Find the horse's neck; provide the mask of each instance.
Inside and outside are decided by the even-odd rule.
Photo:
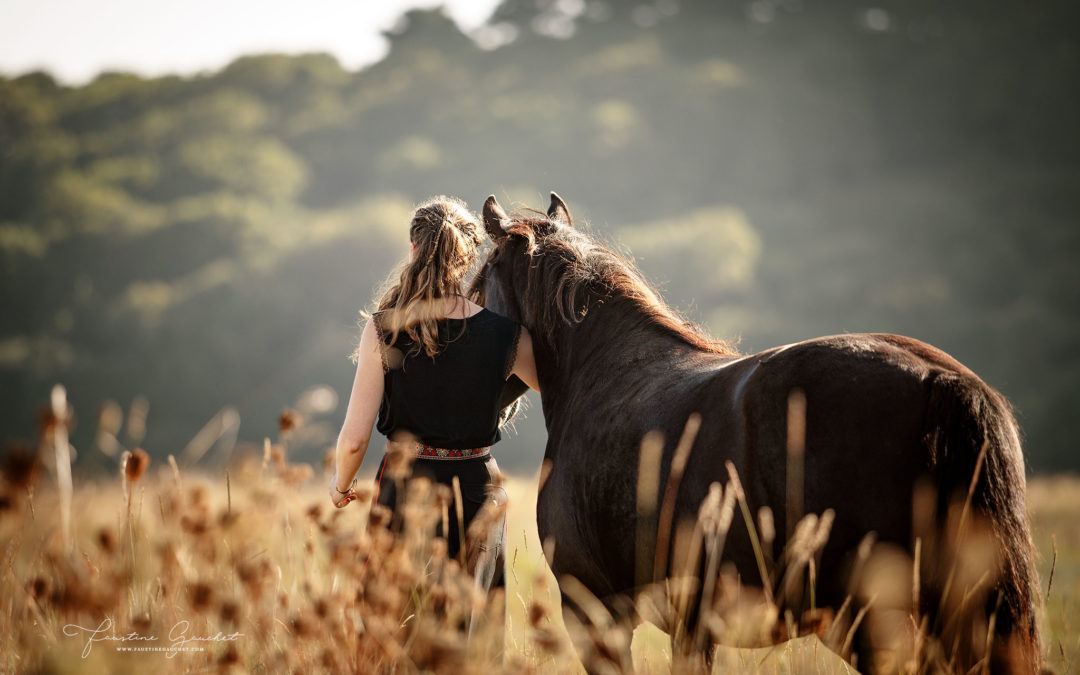
[[[560,394],[571,396],[580,388],[621,387],[642,376],[642,366],[662,360],[676,367],[697,349],[654,323],[642,311],[627,300],[616,299],[592,306],[579,323],[557,325],[552,342],[541,346],[538,367],[554,375],[548,377],[544,387],[550,387]]]

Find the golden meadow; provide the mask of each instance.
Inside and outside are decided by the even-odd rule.
[[[330,505],[325,487],[333,467],[290,462],[288,435],[303,419],[283,414],[279,439],[211,474],[178,461],[152,462],[143,450],[117,451],[115,478],[91,482],[71,478],[67,427],[72,415],[61,388],[55,389],[35,446],[9,444],[3,468],[0,519],[3,607],[0,616],[0,672],[238,672],[582,672],[581,653],[595,672],[855,672],[834,653],[850,654],[853,627],[875,618],[872,610],[818,609],[803,618],[777,611],[773,595],[738,586],[696,634],[670,636],[648,622],[637,628],[617,625],[578,583],[564,586],[587,610],[588,622],[564,624],[557,591],[536,533],[534,507],[543,476],[509,477],[507,588],[485,597],[431,531],[454,502],[444,490],[417,490],[410,496],[401,537],[387,531],[388,512],[371,505],[372,487],[362,490],[361,501],[339,510]],[[1044,606],[1041,616],[1046,664],[1060,673],[1076,672],[1080,650],[1080,536],[1080,480],[1058,476],[1029,482],[1029,506],[1037,544]],[[904,672],[933,672],[948,667],[948,654],[914,630],[887,646],[878,665]],[[706,549],[742,512],[735,475],[724,490],[716,489],[704,505],[692,536]],[[637,603],[644,616],[679,617],[681,598],[677,588],[666,595],[643,594]],[[809,516],[801,549],[808,568],[828,535],[827,517]],[[99,416],[98,441],[118,445],[119,423],[112,415]],[[678,645],[701,644],[706,630],[719,644],[710,663]],[[911,593],[910,566],[890,580],[903,593]],[[732,583],[721,566],[709,579],[720,585]],[[768,521],[759,513],[753,525],[767,539]],[[620,656],[629,642],[631,658]]]

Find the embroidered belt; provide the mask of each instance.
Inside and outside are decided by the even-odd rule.
[[[459,449],[439,448],[421,443],[415,444],[416,452],[416,456],[426,459],[472,459],[475,457],[488,457],[491,453],[491,446],[476,448],[463,448]]]
[[[452,449],[438,448],[421,443],[417,443],[414,445],[416,457],[420,458],[442,460],[459,460],[490,456],[490,446],[477,448],[463,449]]]

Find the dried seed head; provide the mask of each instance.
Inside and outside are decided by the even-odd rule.
[[[966,525],[962,534],[955,543],[954,555],[956,562],[956,586],[968,593],[980,592],[981,586],[992,587],[1002,572],[1001,546],[989,522],[979,518],[973,518]]]
[[[534,628],[538,628],[541,621],[548,616],[548,611],[546,607],[538,603],[534,602],[529,605],[528,614],[528,620],[530,625]]]
[[[280,474],[284,472],[286,468],[286,462],[285,447],[279,444],[274,444],[270,446],[269,457],[274,467]]]
[[[724,499],[719,513],[718,532],[727,532],[730,528],[733,519],[735,504],[737,496],[737,490],[730,486],[725,490]]]
[[[698,520],[702,528],[706,533],[710,534],[716,531],[718,527],[720,519],[720,514],[723,492],[722,485],[718,482],[713,482],[710,486],[709,491],[699,508]]]
[[[431,556],[433,560],[440,561],[446,558],[448,551],[448,543],[446,539],[441,537],[436,537],[431,540],[430,545]]]
[[[200,508],[209,507],[209,490],[204,484],[197,484],[199,485],[192,486],[188,493],[190,506]]]
[[[300,638],[310,636],[313,632],[314,627],[310,621],[302,614],[295,614],[291,620],[290,623],[293,634]]]
[[[230,600],[222,603],[219,614],[222,621],[227,624],[237,624],[239,617],[239,609],[236,603]]]
[[[435,494],[435,501],[436,505],[441,506],[452,503],[453,497],[451,488],[444,484],[439,483],[434,486]]]
[[[814,533],[813,538],[810,544],[812,551],[816,553],[824,548],[827,542],[835,516],[835,512],[831,509],[826,509],[819,518],[818,525]]]
[[[212,588],[204,582],[198,582],[191,585],[188,590],[190,603],[193,609],[200,612],[204,611],[209,607],[213,600],[214,596]]]
[[[150,463],[150,457],[142,448],[137,448],[126,456],[126,460],[124,463],[124,472],[127,479],[133,483],[138,481],[145,472]]]
[[[796,525],[791,538],[787,544],[786,554],[788,558],[795,561],[804,560],[813,555],[813,545],[818,525],[818,515],[811,513],[803,517]]]
[[[386,526],[390,522],[392,514],[391,510],[385,506],[380,504],[376,504],[372,506],[369,517],[369,522],[372,527],[381,527]]]
[[[18,490],[22,490],[33,484],[40,468],[40,462],[36,454],[27,443],[15,440],[5,442],[2,474],[4,478],[10,486]]]
[[[385,467],[386,477],[395,480],[400,480],[406,478],[410,472],[411,466],[415,458],[415,454],[398,444],[392,443],[388,449],[386,455],[386,463]]]
[[[905,608],[910,607],[912,582],[912,561],[909,555],[899,547],[888,543],[882,543],[875,547],[862,572],[858,592],[858,599],[865,604],[872,599],[874,608]]]
[[[74,425],[74,412],[72,407],[67,404],[63,388],[58,385],[60,393],[57,397],[57,391],[55,387],[49,404],[41,407],[38,414],[38,433],[41,438],[51,439],[58,428],[63,427],[71,431]]]
[[[229,646],[219,659],[219,665],[225,668],[239,664],[240,658],[235,646],[230,644]]]
[[[759,530],[762,540],[766,546],[770,546],[775,538],[775,525],[772,511],[768,506],[764,506],[759,509]]]
[[[118,548],[117,536],[108,528],[103,528],[98,531],[97,538],[98,545],[107,553],[112,554],[116,552]]]
[[[48,595],[51,591],[52,585],[48,578],[40,576],[37,576],[27,583],[27,587],[32,596],[36,599],[41,599]]]
[[[283,436],[297,428],[303,423],[303,417],[298,411],[291,409],[284,409],[279,416],[279,429]]]
[[[152,622],[151,616],[145,612],[132,618],[132,626],[137,632],[142,633],[149,632]]]

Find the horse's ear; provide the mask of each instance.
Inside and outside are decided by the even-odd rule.
[[[507,218],[506,214],[498,203],[494,195],[490,195],[484,203],[482,211],[482,216],[485,228],[494,241],[498,242],[507,236],[503,223]]]
[[[568,207],[562,198],[553,191],[551,193],[551,201],[547,213],[549,218],[562,224],[569,227],[573,227],[573,224]]]

